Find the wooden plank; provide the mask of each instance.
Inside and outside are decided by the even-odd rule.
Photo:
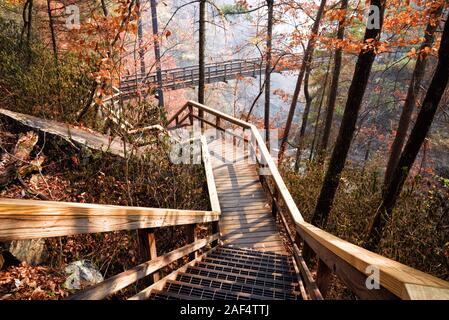
[[[269,235],[263,236],[245,237],[226,237],[226,236],[222,238],[225,243],[240,244],[258,244],[276,242],[281,244],[281,239],[279,235],[272,233]]]
[[[67,298],[67,300],[100,300],[124,288],[138,280],[152,273],[157,271],[171,263],[191,253],[204,247],[211,242],[219,238],[217,233],[204,239],[199,240],[194,243],[185,246],[150,261],[146,262],[95,285],[91,286],[86,289]]]
[[[140,154],[139,150],[138,150],[130,144],[126,144],[126,149],[124,146],[124,142],[118,137],[114,138],[100,133],[87,130],[51,120],[43,119],[29,115],[15,112],[0,108],[0,115],[5,116],[28,127],[41,131],[54,136],[58,136],[68,141],[72,141],[82,146],[86,146],[92,149],[110,153],[124,158],[125,155],[123,150],[136,150],[136,154]]]
[[[151,208],[118,206],[50,201],[11,199],[0,198],[0,241],[20,240],[70,235],[84,233],[90,233],[137,229],[211,222],[218,221],[220,213],[210,211],[197,211]]]
[[[221,221],[227,222],[227,221],[231,222],[236,220],[240,222],[251,223],[260,221],[265,220],[269,220],[271,217],[269,213],[262,215],[259,214],[255,215],[251,215],[231,216],[226,216],[228,217],[222,216]]]

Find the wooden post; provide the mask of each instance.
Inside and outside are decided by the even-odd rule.
[[[213,222],[212,223],[212,234],[220,233],[219,232],[219,222],[217,221]],[[218,240],[211,242],[212,247],[214,247],[218,245],[219,244],[219,240]]]
[[[193,125],[193,108],[190,104],[189,106],[189,117],[190,125]]]
[[[329,289],[331,280],[332,272],[326,264],[320,259],[319,259],[317,271],[317,285],[323,297],[324,298],[325,298]]]
[[[220,126],[220,122],[221,118],[218,116],[216,116],[216,138],[218,139],[220,136],[220,129],[219,131]]]
[[[155,229],[149,228],[144,229],[139,229],[138,232],[141,255],[143,261],[148,261],[157,258],[157,251],[155,233],[154,234]],[[155,272],[152,276],[153,282],[157,282],[160,278],[159,272]]]
[[[197,239],[195,231],[196,227],[196,224],[190,224],[192,225],[187,225],[187,244],[190,244],[196,241]],[[189,260],[193,260],[193,259],[197,258],[198,254],[197,250],[196,252],[191,253],[189,256]]]
[[[272,196],[272,214],[275,219],[276,219],[277,214],[278,210],[278,192],[275,186],[274,192]],[[269,187],[268,184],[267,182],[267,187]]]

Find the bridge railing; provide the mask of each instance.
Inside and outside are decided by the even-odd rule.
[[[190,100],[168,121],[168,125],[183,126],[185,121],[189,119],[189,124],[193,124],[193,118],[226,133],[226,127],[232,126],[244,129],[250,133],[236,138],[248,144],[256,156],[259,167],[270,174],[261,175],[261,181],[268,190],[271,197],[273,213],[279,216],[285,227],[292,246],[293,254],[300,269],[309,293],[312,298],[318,298],[327,291],[331,274],[335,274],[356,296],[366,299],[449,299],[449,283],[400,263],[367,250],[335,236],[308,223],[304,220],[280,174],[276,165],[271,156],[259,131],[254,125]],[[299,249],[304,241],[314,252],[319,260],[316,279],[313,279]],[[374,280],[379,284],[379,288],[367,286],[367,280],[378,274]]]
[[[204,250],[217,245],[219,240],[218,222],[221,214],[219,203],[207,147],[203,136],[201,140],[202,153],[201,157],[206,176],[211,210],[207,211],[151,208],[48,201],[13,199],[0,198],[0,242],[6,241],[65,236],[78,234],[106,232],[124,230],[137,230],[147,242],[144,247],[148,249],[150,260],[68,297],[71,300],[84,300],[103,299],[116,292],[148,276],[152,276],[155,283],[159,278],[159,271],[170,264],[186,256],[194,260],[198,250]],[[155,229],[169,226],[188,226],[188,244],[161,256],[157,256]],[[197,224],[211,224],[212,234],[202,239],[196,238],[195,228]]]
[[[247,59],[245,60],[232,60],[223,62],[211,63],[205,65],[205,81],[208,83],[219,81],[227,81],[238,74],[255,76],[263,71],[264,67],[264,62],[259,59]],[[193,66],[183,67],[165,70],[161,72],[163,87],[175,89],[180,87],[197,85],[199,78],[199,68],[198,64]],[[157,85],[157,73],[151,73],[149,74],[138,74],[121,77],[121,83],[120,90],[126,93],[138,90],[140,85],[142,87],[145,85]]]

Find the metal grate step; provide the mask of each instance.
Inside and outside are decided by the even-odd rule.
[[[223,280],[215,280],[210,278],[188,274],[180,274],[177,280],[184,283],[194,284],[199,285],[203,287],[207,287],[225,290],[225,291],[247,293],[254,297],[288,300],[296,300],[298,299],[297,295],[287,291],[260,286],[250,285],[240,283],[231,281]]]
[[[185,295],[197,298],[199,300],[249,300],[253,299],[255,300],[266,299],[268,298],[254,296],[246,293],[238,292],[233,292],[214,288],[206,287],[199,285],[192,284],[179,281],[175,281],[169,280],[166,285],[166,291],[184,295]]]
[[[219,279],[232,281],[252,285],[256,285],[265,287],[274,288],[291,291],[298,291],[298,285],[294,282],[286,282],[282,281],[263,278],[254,276],[242,275],[237,275],[229,273],[212,270],[207,269],[195,266],[197,267],[191,267],[187,269],[187,273],[206,277],[214,279]]]
[[[291,275],[287,275],[279,273],[269,273],[261,272],[256,270],[252,270],[235,267],[219,265],[201,261],[197,265],[204,268],[212,270],[222,271],[231,273],[239,275],[249,275],[257,277],[277,280],[288,281],[295,281]]]
[[[263,300],[270,299],[293,300],[302,299],[297,277],[294,271],[292,257],[282,254],[262,252],[256,250],[225,247],[220,247],[206,255],[192,266],[185,268],[174,277],[165,280],[164,290],[153,290],[149,299],[168,300],[178,299],[189,300]]]
[[[252,266],[258,266],[272,269],[276,271],[287,272],[294,272],[293,264],[292,266],[289,262],[272,262],[268,260],[263,259],[259,259],[234,255],[230,255],[222,253],[215,253],[207,256],[208,258],[221,260],[231,262],[245,266],[247,265]]]

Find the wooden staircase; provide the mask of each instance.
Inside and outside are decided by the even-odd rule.
[[[210,210],[204,211],[135,207],[13,199],[0,199],[0,241],[20,240],[64,236],[76,234],[141,229],[148,238],[149,260],[68,297],[73,300],[105,299],[145,278],[153,278],[152,284],[128,299],[131,300],[158,299],[258,299],[319,300],[325,298],[333,274],[360,299],[449,299],[449,283],[350,243],[306,222],[299,211],[257,128],[251,124],[190,100],[167,122],[173,128],[193,128],[198,121],[201,126],[198,137],[176,142],[191,149],[193,143],[199,143],[210,203]],[[0,109],[0,113],[27,125],[32,123],[34,128],[100,149],[111,149],[111,141],[109,137]],[[187,244],[170,252],[159,255],[156,249],[155,227],[187,226]],[[373,290],[367,287],[366,282],[372,275],[373,267],[379,271],[379,289]],[[301,248],[305,242],[314,253],[316,261],[304,261]],[[199,238],[194,229],[197,224],[210,225],[210,233]],[[160,271],[183,259],[180,267],[167,274]],[[210,127],[218,130],[211,136],[205,131]],[[121,144],[117,141],[112,149],[118,151]],[[309,264],[317,271],[314,275],[309,271]]]
[[[299,287],[298,279],[295,273],[292,257],[288,255],[269,252],[263,252],[255,250],[221,246],[211,253],[203,257],[192,266],[177,275],[176,280],[168,280],[162,290],[153,290],[150,295],[150,299],[165,300],[251,300],[295,300],[302,299]]]

